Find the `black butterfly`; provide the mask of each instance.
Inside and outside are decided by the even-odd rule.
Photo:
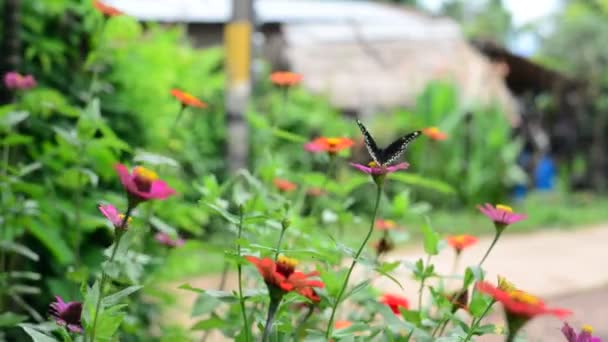
[[[371,135],[360,121],[357,119],[357,123],[364,137],[366,146],[369,153],[373,160],[380,166],[387,166],[398,160],[400,156],[404,153],[410,143],[420,135],[422,131],[415,131],[399,138],[384,149],[379,148]]]

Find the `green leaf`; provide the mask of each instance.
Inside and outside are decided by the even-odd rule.
[[[34,342],[56,342],[58,341],[54,338],[39,331],[35,329],[30,325],[22,324],[18,325],[31,337]]]
[[[69,247],[56,230],[49,227],[43,227],[41,223],[37,221],[32,221],[28,228],[30,233],[40,241],[51,253],[55,261],[62,265],[70,264],[74,259],[74,255],[71,248]]]
[[[1,313],[0,316],[0,328],[9,327],[15,326],[16,325],[24,321],[28,318],[27,316],[13,313],[14,312],[6,311],[8,312]]]
[[[215,297],[211,296],[206,293],[201,293],[197,298],[194,304],[191,315],[193,317],[198,316],[212,312],[217,309],[222,302]]]
[[[482,268],[478,266],[470,266],[465,269],[464,283],[463,287],[467,287],[474,281],[481,281],[485,278],[485,274]]]
[[[226,320],[216,316],[214,316],[210,318],[205,320],[201,320],[191,327],[191,330],[197,331],[202,330],[219,329],[223,328],[228,327],[232,324],[229,320]]]
[[[175,159],[165,156],[141,150],[136,150],[135,155],[132,161],[139,163],[145,163],[158,166],[166,165],[172,167],[179,167],[179,163]]]
[[[209,203],[205,202],[204,204],[219,214],[225,219],[229,222],[235,224],[235,225],[239,223],[239,220],[237,216],[232,214],[225,209],[216,204],[213,203]]]
[[[11,129],[15,126],[29,117],[29,112],[25,111],[12,111],[0,117],[0,126],[1,126],[7,130]]]
[[[104,307],[115,305],[123,298],[128,296],[144,287],[140,285],[134,285],[126,288],[106,297],[102,299],[102,303]]]
[[[426,224],[422,225],[422,230],[424,242],[424,249],[427,254],[432,255],[437,255],[439,251],[438,248],[439,240],[440,242],[439,234],[433,230],[430,224],[428,217],[426,219]]]
[[[27,247],[18,243],[12,241],[8,241],[0,241],[0,249],[4,251],[13,252],[21,255],[34,261],[38,261],[40,257],[36,253]]]
[[[126,313],[119,311],[127,305],[117,305],[107,309],[104,311],[100,311],[100,316],[98,320],[96,334],[96,340],[110,342],[115,340],[113,337],[120,326]]]
[[[492,304],[494,300],[491,297],[484,295],[477,291],[474,291],[469,306],[469,310],[472,315],[477,318],[481,316],[488,306]]]
[[[416,174],[410,173],[397,173],[399,172],[391,174],[391,179],[395,180],[408,185],[415,186],[437,191],[446,194],[451,194],[455,193],[455,189],[450,185],[444,182],[437,180],[424,177]]]
[[[88,288],[86,293],[85,298],[83,305],[83,319],[89,327],[92,323],[95,315],[95,307],[100,296],[99,281],[95,281],[92,287]]]

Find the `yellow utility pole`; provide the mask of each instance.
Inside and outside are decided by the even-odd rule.
[[[227,114],[228,135],[227,140],[227,158],[228,168],[231,173],[246,167],[249,148],[249,138],[247,126],[244,115],[251,91],[250,73],[251,65],[253,14],[253,0],[233,0],[232,20],[225,25],[224,38],[226,57],[227,86],[225,99]]]

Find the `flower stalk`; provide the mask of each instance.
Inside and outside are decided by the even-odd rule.
[[[463,342],[468,342],[472,337],[475,331],[481,322],[481,321],[489,311],[496,301],[492,299],[483,312],[478,318],[473,320],[470,328]]]
[[[237,265],[238,279],[239,301],[243,318],[243,322],[245,334],[245,340],[246,342],[250,341],[249,331],[249,327],[246,310],[245,303],[245,299],[243,295],[242,276],[242,266],[240,263]],[[240,257],[241,253],[240,239],[242,234],[243,226],[243,209],[242,204],[239,208],[239,222],[237,240],[237,256]]]
[[[496,223],[496,232],[493,240],[491,244],[481,260],[480,261],[477,267],[481,267],[498,241],[502,234],[506,226],[501,224]]]
[[[383,182],[379,181],[376,181],[377,186],[377,190],[374,210],[371,218],[371,222],[370,227],[366,236],[354,257],[341,288],[335,301],[333,306],[331,315],[327,326],[326,333],[326,337],[328,340],[331,335],[334,320],[337,308],[341,300],[344,293],[353,270],[363,250],[367,244],[371,236],[374,229],[375,221],[378,210],[383,188]]]
[[[271,294],[271,299],[268,310],[268,313],[264,330],[262,340],[262,342],[267,342],[269,339],[273,324],[275,315],[281,300],[282,300],[282,294],[279,296],[272,296]]]
[[[102,274],[100,282],[99,291],[99,295],[95,307],[95,312],[91,332],[90,341],[93,342],[95,341],[96,328],[98,320],[99,312],[101,306],[101,302],[103,295],[103,290],[108,277],[106,272],[102,266]],[[133,207],[129,205],[119,228],[115,230],[116,237],[115,238],[114,248],[112,250],[111,255],[108,262],[112,263],[116,255],[121,239],[125,232],[125,228],[132,213]]]

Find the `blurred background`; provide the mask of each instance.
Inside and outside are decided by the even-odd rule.
[[[405,0],[401,1],[291,0],[109,0],[100,2],[69,0],[0,0],[0,75],[13,71],[34,76],[37,87],[16,92],[5,86],[0,89],[0,123],[3,151],[2,239],[22,243],[38,255],[30,266],[22,255],[2,259],[3,267],[12,262],[40,275],[29,280],[29,291],[4,294],[5,304],[26,312],[43,312],[52,295],[78,296],[80,283],[91,277],[111,240],[111,232],[95,209],[100,199],[121,203],[121,190],[112,166],[118,161],[151,166],[179,191],[180,198],[143,208],[136,215],[153,231],[186,238],[185,246],[166,250],[142,233],[140,244],[141,265],[131,276],[153,284],[218,273],[227,267],[222,253],[233,235],[217,216],[218,207],[200,205],[239,199],[260,184],[273,188],[274,178],[290,179],[302,190],[294,199],[306,204],[305,190],[333,185],[324,181],[326,158],[305,152],[302,144],[318,136],[347,136],[357,141],[348,160],[366,161],[366,153],[354,118],[360,118],[382,145],[411,130],[436,127],[443,137],[429,135],[413,144],[404,157],[413,166],[395,179],[383,216],[400,221],[414,239],[419,234],[415,228],[428,214],[441,233],[492,233],[475,209],[476,204],[509,202],[531,218],[511,228],[515,231],[570,230],[608,221],[608,200],[605,196],[608,152],[608,0]],[[338,181],[331,191],[342,200],[320,199],[323,208],[321,224],[359,227],[361,221],[346,212],[370,213],[366,179],[344,167],[336,171]],[[172,87],[185,90],[208,104],[205,109],[188,108],[178,122],[180,103],[169,94]],[[302,75],[302,83],[288,91],[270,83],[269,73],[285,69]],[[156,318],[151,312],[135,312],[126,329],[134,341],[145,337],[135,328]],[[153,286],[145,295],[170,304],[174,299]],[[246,185],[232,187],[233,175],[244,167]]]

